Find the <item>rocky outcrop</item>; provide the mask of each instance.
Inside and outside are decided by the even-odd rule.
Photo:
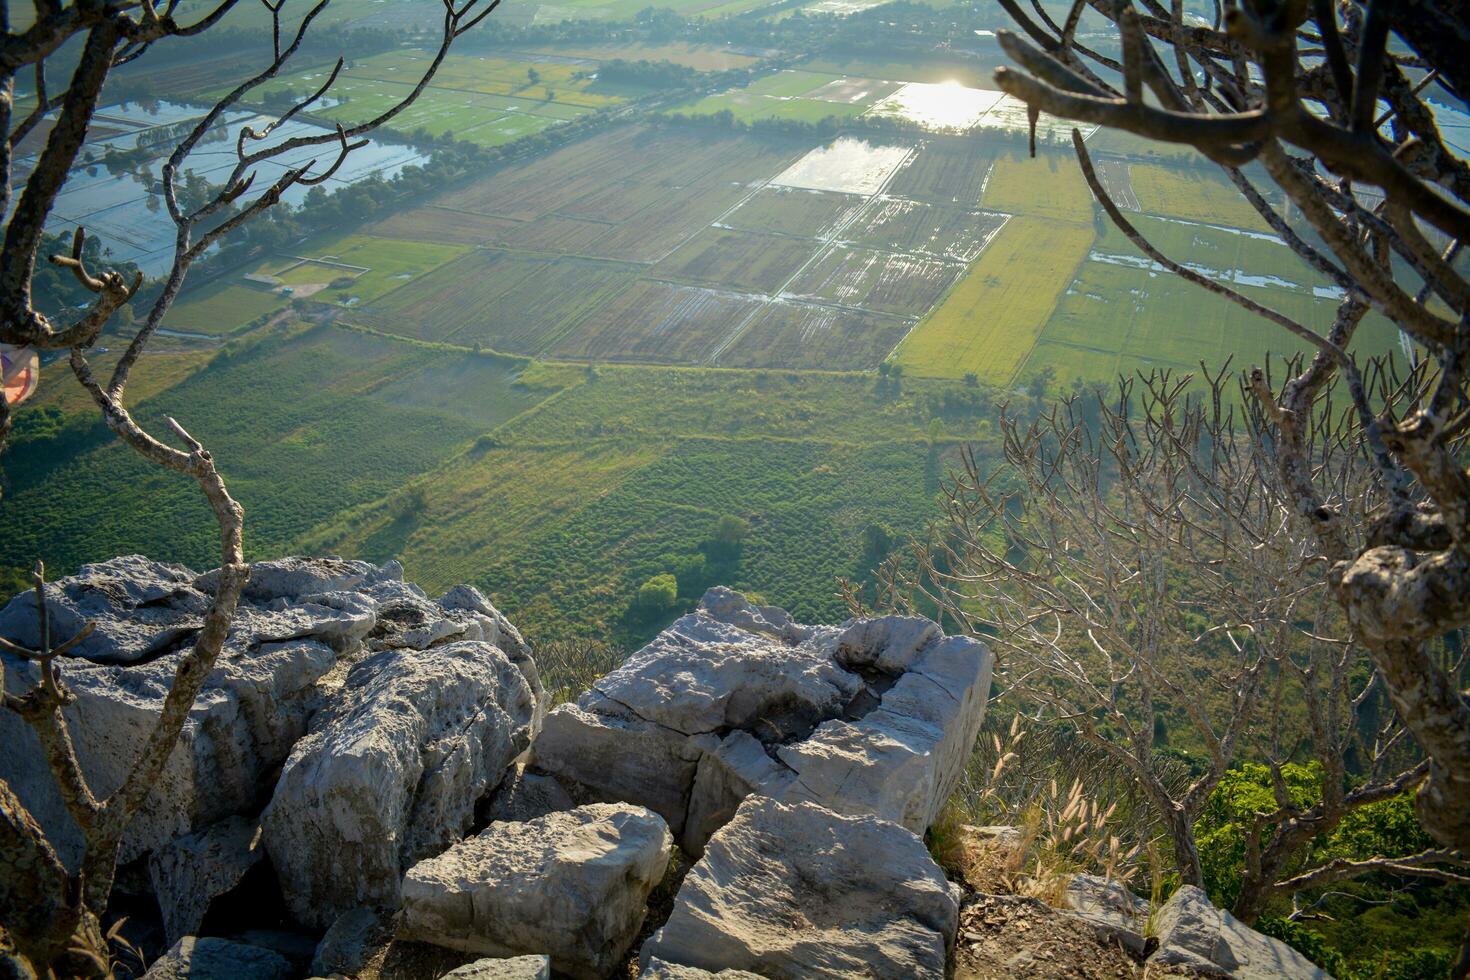
[[[144,975],[145,980],[293,980],[296,974],[288,960],[274,951],[251,945],[215,938],[198,938],[190,936],[179,940],[160,958],[153,962]]]
[[[807,801],[790,805],[754,795],[741,806],[734,819],[711,838],[704,854],[685,877],[668,921],[642,948],[645,963],[657,959],[714,972],[731,968],[774,978],[867,976],[881,978],[944,977],[947,951],[953,944],[958,923],[959,891],[947,881],[918,836],[897,824],[870,816],[844,816]]]
[[[229,818],[256,815],[269,801],[277,817],[265,837],[289,901],[301,920],[321,929],[339,913],[367,903],[395,901],[403,867],[458,840],[472,823],[475,806],[528,746],[544,709],[541,683],[528,647],[513,626],[475,589],[463,585],[434,600],[402,578],[402,567],[315,557],[254,563],[227,641],[187,721],[181,738],[122,845],[124,863],[151,854],[150,870],[171,939],[196,929],[210,900],[231,887],[261,851],[237,846],[244,834]],[[92,622],[93,632],[62,665],[63,678],[76,701],[65,710],[79,759],[93,791],[104,797],[118,788],[153,728],[179,663],[192,647],[218,576],[130,556],[88,566],[45,587],[51,636],[65,640]],[[80,860],[81,837],[60,799],[34,734],[16,715],[0,711],[0,776],[17,792],[70,866]],[[0,634],[24,647],[39,644],[35,595],[23,592],[0,611]],[[37,682],[34,664],[0,653],[7,691],[27,690]]]
[[[371,627],[371,604],[348,593],[331,596],[278,596],[263,604],[242,602],[228,640],[158,781],[122,842],[121,860],[131,861],[177,837],[205,827],[232,814],[255,809],[269,792],[269,780],[303,732],[318,701],[318,684],[354,641]],[[51,583],[46,589],[51,633],[57,640],[73,636],[87,621],[96,624],[94,631],[62,665],[63,680],[76,699],[65,711],[80,763],[94,793],[104,797],[117,789],[151,732],[178,667],[200,625],[210,597],[202,589],[210,577],[133,556],[84,567],[76,576]],[[0,773],[44,827],[63,860],[73,867],[80,858],[81,835],[64,809],[34,733],[14,714],[0,711]],[[33,593],[22,593],[0,611],[0,635],[23,646],[35,646],[39,630]],[[7,691],[29,690],[37,681],[35,665],[1,653]],[[387,573],[356,562],[361,577]]]
[[[148,862],[150,878],[162,915],[166,934],[171,942],[197,932],[212,901],[239,885],[249,871],[264,859],[264,851],[259,845],[259,828],[255,821],[235,815],[199,832],[175,839],[154,852]]]
[[[528,771],[523,763],[511,769],[479,815],[478,822],[485,824],[505,821],[520,822],[535,819],[551,813],[573,809],[577,804],[553,777]]]
[[[491,824],[485,831],[411,868],[403,882],[399,937],[470,952],[506,956],[536,952],[548,953],[557,972],[589,980],[603,978],[627,951],[643,922],[648,894],[667,872],[672,842],[663,820],[647,809],[624,804],[593,804],[527,821]]]
[[[389,648],[353,665],[338,696],[313,720],[311,733],[298,743],[288,759],[262,819],[265,845],[278,872],[287,904],[296,920],[323,929],[342,913],[364,904],[396,905],[404,869],[452,845],[471,827],[476,802],[499,783],[508,765],[526,749],[532,739],[537,703],[523,673],[496,647],[482,641],[460,641],[423,650]]]
[[[642,968],[640,975],[641,980],[760,980],[760,976],[746,971],[730,969],[712,972],[695,967],[673,964],[653,957]]]
[[[922,832],[933,820],[961,772],[984,715],[993,658],[983,644],[966,637],[944,637],[932,621],[889,616],[832,627],[800,626],[779,609],[753,606],[727,589],[707,593],[698,611],[680,619],[579,699],[552,712],[532,749],[532,767],[557,777],[576,799],[623,800],[650,807],[666,818],[684,848],[697,856],[711,833],[729,819],[744,798],[754,792],[780,800],[814,802],[841,814],[872,814]]]
[[[1212,904],[1202,889],[1188,885],[1180,888],[1157,912],[1154,925],[1160,946],[1147,961],[1150,966],[1183,968],[1207,975],[1222,975],[1241,980],[1331,980],[1330,975],[1288,945],[1257,932]]]

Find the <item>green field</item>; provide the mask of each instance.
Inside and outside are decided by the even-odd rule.
[[[1093,227],[1020,216],[1009,221],[971,270],[951,291],[944,301],[913,330],[897,351],[897,361],[915,374],[930,377],[959,378],[970,372],[988,383],[1004,386],[1013,383],[1093,242]]]
[[[1063,221],[1091,223],[1093,214],[1093,198],[1075,160],[1070,154],[1039,152],[1036,158],[1028,158],[1023,150],[1013,150],[998,157],[989,175],[982,201],[984,208],[1008,213],[1043,217]]]
[[[194,375],[132,405],[141,424],[163,433],[163,416],[174,416],[211,449],[232,492],[246,510],[246,554],[255,558],[290,551],[301,532],[347,508],[388,499],[409,479],[546,395],[514,386],[515,364],[486,357],[467,362],[462,354],[441,354],[326,326],[276,331],[247,341],[242,350],[227,349]],[[115,441],[91,412],[81,412],[55,437],[33,440],[18,438],[8,451],[7,474],[11,484],[0,520],[6,564],[23,564],[41,555],[57,570],[116,554],[142,553],[205,567],[218,560],[218,533],[195,483],[157,467]],[[242,395],[255,394],[242,409]]]
[[[861,114],[891,91],[892,87],[876,81],[831,73],[788,69],[764,75],[746,85],[690,102],[678,103],[666,109],[666,113],[700,117],[728,111],[739,122],[750,122],[766,119],[781,119],[816,123],[828,119],[849,119]],[[833,96],[831,86],[843,86],[853,82],[866,83],[855,87],[849,96]]]
[[[1135,163],[1128,166],[1132,187],[1144,212],[1218,225],[1268,232],[1270,227],[1229,181],[1212,168],[1182,169],[1154,164]]]
[[[217,335],[228,334],[246,327],[253,320],[285,308],[290,300],[264,286],[240,281],[234,276],[218,278],[209,283],[184,292],[165,317],[165,327],[181,331]]]
[[[844,576],[863,578],[862,531],[874,519],[915,532],[932,509],[937,477],[949,462],[947,450],[926,441],[928,397],[946,389],[919,381],[903,396],[878,393],[865,376],[605,367],[495,432],[492,442],[457,456],[411,485],[421,508],[408,518],[391,501],[346,513],[302,539],[315,549],[403,560],[409,575],[430,590],[467,579],[485,588],[534,640],[571,633],[628,641],[645,635],[653,627],[630,608],[630,599],[645,578],[709,557],[706,574],[782,603],[807,619],[840,617],[840,603],[824,585]],[[710,548],[713,524],[726,513],[743,517],[751,532],[733,555]],[[975,434],[972,417],[949,422],[958,436]],[[703,588],[695,575],[690,595]]]
[[[1267,354],[1291,354],[1307,351],[1307,345],[1279,327],[1222,298],[1168,274],[1088,260],[1064,296],[1018,375],[1024,379],[1049,366],[1055,369],[1059,380],[1069,384],[1073,378],[1108,383],[1122,373],[1161,368],[1198,374],[1201,361],[1216,368],[1232,357],[1239,368],[1263,364]],[[1280,311],[1323,333],[1330,328],[1338,304],[1334,298],[1315,298],[1308,292],[1278,287],[1258,287],[1236,283],[1233,287],[1257,301]],[[1375,356],[1397,351],[1397,334],[1385,321],[1375,316],[1364,322],[1355,339],[1354,351]]]

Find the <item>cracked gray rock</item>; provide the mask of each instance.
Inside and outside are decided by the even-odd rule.
[[[313,720],[311,732],[294,746],[262,818],[266,848],[276,869],[288,908],[299,922],[323,929],[344,912],[363,905],[396,906],[403,870],[458,841],[471,826],[476,803],[499,784],[508,766],[531,742],[538,705],[526,678],[498,647],[479,641],[464,641],[424,650],[384,650],[353,665],[338,696]]]
[[[124,838],[120,857],[125,863],[236,813],[256,814],[270,797],[277,772],[317,711],[343,694],[351,665],[378,646],[434,647],[460,638],[499,646],[534,697],[533,721],[540,721],[544,695],[529,648],[514,628],[476,589],[455,588],[435,602],[404,581],[397,561],[380,566],[333,558],[287,558],[255,563],[224,648],[157,783]],[[201,624],[218,576],[133,555],[85,566],[76,574],[46,586],[52,636],[61,641],[93,621],[97,629],[62,665],[63,680],[78,698],[66,711],[81,765],[94,791],[103,796],[117,789],[155,723],[175,672]],[[33,731],[13,713],[0,713],[0,773],[43,826],[64,862],[75,869],[80,859],[81,835],[62,804]],[[0,635],[29,648],[40,642],[34,595],[27,591],[0,609]],[[34,665],[0,653],[7,691],[27,690],[37,681]],[[416,622],[407,628],[400,618],[408,606]]]
[[[1200,887],[1187,885],[1182,887],[1156,912],[1154,930],[1159,940],[1159,947],[1146,962],[1151,966],[1185,968],[1207,975],[1225,976],[1242,980],[1331,980],[1330,975],[1287,944],[1266,936],[1243,924],[1227,911],[1215,907]]]
[[[553,710],[532,749],[530,767],[557,778],[577,801],[622,800],[647,806],[664,816],[685,850],[697,857],[709,835],[730,818],[746,795],[757,792],[777,799],[814,802],[841,814],[874,814],[921,833],[933,821],[960,775],[983,720],[993,658],[984,644],[967,637],[944,637],[936,624],[922,618],[893,616],[850,622],[840,627],[802,626],[775,607],[755,607],[728,589],[713,589],[695,612],[678,620],[572,704]]]
[[[493,823],[483,832],[409,869],[403,884],[398,937],[473,953],[506,956],[539,952],[547,953],[556,972],[585,980],[601,980],[627,952],[645,919],[647,896],[668,870],[672,841],[663,820],[649,810],[625,804],[593,804],[523,822]]]
[[[198,930],[212,901],[237,886],[249,871],[265,857],[259,845],[259,828],[255,821],[238,816],[232,816],[197,833],[177,838],[155,851],[148,860],[149,874],[159,906],[168,940],[174,943]]]
[[[668,920],[644,945],[639,956],[646,966],[657,960],[707,971],[742,970],[773,978],[849,977],[942,979],[958,926],[959,890],[947,881],[918,836],[897,824],[870,816],[844,816],[812,803],[785,804],[755,795],[744,802],[732,821],[710,838],[703,856],[684,878]]]

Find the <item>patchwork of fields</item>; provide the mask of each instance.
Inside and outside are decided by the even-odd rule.
[[[1006,219],[977,207],[990,153],[981,145],[937,137],[880,144],[848,138],[822,146],[794,138],[719,133],[696,128],[627,126],[613,129],[523,166],[511,167],[368,229],[384,239],[457,243],[472,250],[376,300],[354,306],[349,321],[400,336],[530,356],[628,362],[845,370],[875,368],[979,255]],[[895,192],[913,186],[915,198]]]
[[[1200,361],[1299,350],[1278,331],[1221,300],[1162,274],[1098,214],[1073,158],[1044,149],[1038,156],[979,137],[931,135],[815,140],[672,124],[615,126],[535,160],[512,165],[351,235],[320,238],[187,294],[168,320],[173,329],[212,335],[238,333],[297,299],[337,306],[345,322],[406,339],[554,360],[821,370],[870,370],[892,355],[912,375],[1014,386],[1048,370],[1064,383],[1102,381],[1145,366],[1194,370]],[[1160,249],[1312,325],[1329,323],[1336,297],[1219,178],[1156,163],[1103,157],[1101,179]],[[1397,337],[1379,321],[1361,332],[1363,350],[1391,351]],[[790,71],[791,92],[812,81]],[[491,74],[475,83],[486,89],[505,83]]]
[[[906,66],[860,62],[832,66],[817,59],[797,68],[775,71],[728,90],[670,106],[665,113],[698,118],[728,113],[734,121],[745,123],[767,120],[782,120],[806,122],[843,121],[862,116],[914,122],[930,132],[1012,134],[1024,134],[1029,126],[1024,103],[993,89],[991,82],[976,75],[972,66],[959,66],[939,72],[914,69]],[[1047,117],[1037,128],[1043,142],[1054,142],[1069,133],[1071,126]],[[1096,127],[1083,126],[1084,133],[1090,135]]]
[[[1299,349],[1278,330],[1158,270],[1100,216],[1070,152],[1024,153],[1024,115],[960,62],[927,65],[810,61],[672,111],[811,121],[890,113],[921,124],[916,129],[817,137],[815,128],[740,127],[659,116],[607,123],[562,147],[502,165],[348,232],[313,236],[188,290],[168,317],[169,341],[195,350],[147,358],[134,389],[141,420],[177,414],[211,446],[249,514],[251,555],[312,551],[400,559],[426,588],[476,581],[539,641],[575,633],[635,643],[658,627],[632,601],[646,577],[676,570],[684,602],[715,580],[754,591],[810,620],[841,616],[834,581],[872,572],[861,542],[873,522],[916,533],[933,514],[938,483],[962,441],[994,457],[987,417],[1000,394],[1044,374],[1062,387],[1155,366],[1181,370]],[[62,569],[111,553],[140,551],[202,565],[214,552],[207,518],[187,482],[148,472],[82,413],[87,401],[48,382],[66,453],[18,428],[8,470],[12,518],[0,517],[5,562],[44,553]],[[1098,169],[1108,190],[1163,251],[1314,326],[1329,321],[1337,298],[1218,177],[1168,153],[1143,157],[1101,133]],[[705,72],[755,66],[758,56],[707,44],[573,46],[450,57],[427,97],[394,125],[491,145],[642,97],[598,81],[597,64],[609,58],[666,58]],[[408,48],[350,63],[326,119],[359,120],[394,103],[423,68],[423,52]],[[711,528],[726,514],[744,519],[751,533],[735,551],[710,547]],[[245,429],[233,408],[238,391],[268,392],[270,405]],[[1392,350],[1397,336],[1379,319],[1360,330],[1359,350]],[[277,80],[269,98],[305,92],[323,78],[319,67]],[[225,83],[228,73],[185,63],[169,70],[200,88]],[[79,492],[63,507],[44,492],[58,478]],[[114,499],[106,488],[135,485],[149,503]]]
[[[447,56],[422,96],[392,121],[392,128],[405,132],[421,130],[436,138],[449,137],[487,147],[501,145],[602,108],[620,105],[645,92],[598,82],[596,60],[518,52],[501,57],[454,54]],[[430,64],[432,53],[421,49],[403,49],[354,61],[344,68],[327,97],[310,108],[314,116],[348,125],[367,121],[403,100]],[[319,65],[269,82],[251,95],[259,105],[279,105],[288,97],[302,99],[326,81],[331,66]],[[224,89],[209,94],[217,98]]]

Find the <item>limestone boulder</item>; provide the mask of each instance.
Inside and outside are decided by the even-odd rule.
[[[262,818],[265,846],[276,869],[290,912],[301,923],[323,929],[342,913],[364,905],[395,906],[404,869],[459,840],[472,824],[476,803],[500,782],[508,765],[530,744],[538,705],[525,677],[500,649],[482,641],[464,641],[422,650],[386,650],[353,664],[339,693],[313,720],[310,733],[294,746]]]
[[[168,941],[175,942],[198,931],[212,901],[236,887],[250,870],[264,858],[255,821],[234,815],[197,833],[177,838],[154,851],[148,862],[150,878],[159,905]]]
[[[179,940],[161,957],[152,963],[144,976],[145,980],[293,980],[296,974],[288,960],[274,951],[251,945],[220,939],[188,936]]]
[[[526,955],[506,958],[484,958],[450,971],[440,980],[551,980],[551,970],[549,957],[542,955]]]
[[[330,646],[310,637],[288,642],[226,646],[186,721],[179,740],[122,843],[121,861],[130,862],[174,838],[201,829],[235,813],[256,810],[269,792],[270,778],[305,729],[317,698],[316,682],[336,664],[337,654]],[[67,657],[61,668],[63,681],[76,699],[65,711],[79,761],[93,791],[103,797],[118,789],[152,732],[184,652],[176,651],[127,663],[95,663],[82,657]],[[81,833],[65,810],[35,734],[17,715],[0,712],[0,774],[41,823],[65,864],[75,868],[81,856]],[[40,679],[34,664],[0,653],[6,691],[31,690]]]
[[[623,804],[593,804],[523,822],[492,823],[484,832],[410,868],[403,883],[398,937],[469,952],[502,957],[545,952],[556,972],[588,980],[604,977],[629,949],[645,917],[647,896],[667,871],[673,841],[663,820],[649,809]]]
[[[200,628],[210,597],[194,586],[198,574],[181,565],[153,562],[137,554],[82,566],[76,574],[45,585],[51,637],[58,643],[78,634],[87,623],[94,623],[93,633],[74,650],[76,658],[99,663],[132,663],[169,650]],[[39,644],[40,632],[34,593],[28,590],[14,597],[0,612],[0,635],[32,650]]]
[[[393,928],[390,911],[377,908],[357,908],[342,914],[329,926],[316,946],[311,960],[310,969],[313,976],[342,975],[352,977],[361,972],[371,958],[392,942]]]
[[[744,802],[732,821],[715,834],[679,889],[670,919],[644,945],[640,958],[647,965],[657,960],[707,971],[742,970],[773,978],[838,977],[863,976],[881,978],[943,977],[958,925],[958,893],[930,857],[921,839],[900,825],[871,816],[846,816],[811,803],[786,804],[754,795]]]
[[[1115,942],[1137,957],[1141,958],[1149,951],[1146,937],[1150,906],[1148,901],[1134,894],[1125,884],[1090,874],[1077,874],[1072,876],[1062,897],[1063,907],[1092,927],[1104,941]]]
[[[509,821],[524,822],[555,812],[573,809],[577,804],[554,778],[528,771],[523,764],[511,769],[479,815],[479,822],[484,823]]]
[[[641,980],[760,980],[759,975],[745,971],[730,969],[712,972],[695,967],[673,964],[654,958],[644,965],[640,974]]]
[[[1187,885],[1180,888],[1157,912],[1154,927],[1160,945],[1147,961],[1150,966],[1189,969],[1208,975],[1221,975],[1243,980],[1331,980],[1330,975],[1290,946],[1260,933],[1243,924],[1228,912],[1215,907],[1201,888]]]
[[[728,820],[745,796],[757,792],[783,800],[815,802],[841,814],[873,814],[921,832],[933,821],[962,771],[981,724],[989,691],[992,658],[986,646],[967,637],[945,637],[934,622],[915,617],[885,617],[851,622],[841,627],[802,626],[775,607],[755,606],[727,589],[713,589],[696,612],[681,618],[576,701],[553,710],[531,751],[532,770],[555,776],[578,801],[623,800],[652,808],[665,818],[687,852],[697,856],[711,833]]]

